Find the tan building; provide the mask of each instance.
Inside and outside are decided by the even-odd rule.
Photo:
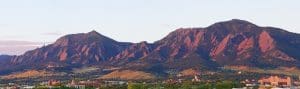
[[[90,80],[86,81],[81,81],[77,82],[74,80],[72,80],[68,85],[67,83],[67,87],[79,89],[85,89],[85,87],[91,87],[98,88],[100,85],[101,84],[97,81],[88,81]]]
[[[49,86],[57,86],[61,84],[61,82],[57,80],[49,80],[48,83]]]
[[[283,77],[275,76],[271,76],[266,78],[262,78],[258,81],[261,85],[270,86],[291,86],[292,84],[292,79],[289,77]]]

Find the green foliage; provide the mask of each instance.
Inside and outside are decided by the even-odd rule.
[[[224,81],[222,82],[218,82],[216,85],[216,89],[227,89],[238,88],[243,87],[243,85],[237,82],[228,81]]]
[[[164,86],[164,89],[177,89],[181,86],[178,84],[164,84],[163,88]]]
[[[222,81],[215,83],[195,83],[190,81],[186,81],[182,83],[174,83],[158,84],[149,84],[133,83],[129,83],[127,87],[127,89],[229,89],[243,87],[243,85],[238,82],[226,81]]]
[[[33,89],[47,89],[47,87],[45,86],[39,86],[41,85],[37,86]]]
[[[147,84],[135,83],[129,83],[127,87],[127,89],[147,89],[151,87]]]
[[[60,85],[62,86],[55,86],[51,89],[73,89],[65,86]],[[48,87],[44,86],[37,86],[33,89],[50,89]]]
[[[55,89],[73,89],[65,86],[61,86],[58,88]]]
[[[190,81],[187,81],[183,82],[180,89],[192,89],[193,85],[194,86],[192,82]]]
[[[95,87],[90,86],[86,86],[85,89],[95,89]]]
[[[200,84],[198,85],[198,89],[213,89],[213,87],[214,89],[213,84],[205,83],[207,84]]]
[[[127,87],[127,89],[136,89],[137,88],[134,84],[130,83],[129,83]]]
[[[259,89],[259,86],[254,86],[253,89]]]
[[[105,86],[101,86],[100,89],[127,89],[127,85],[123,84],[125,85],[117,85]]]

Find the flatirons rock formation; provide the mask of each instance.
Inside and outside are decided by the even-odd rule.
[[[25,66],[25,68],[29,66],[33,66],[36,68],[40,67],[41,68],[60,66],[66,66],[73,65],[71,66],[89,65],[96,64],[100,62],[108,61],[108,59],[115,56],[131,45],[131,43],[126,43],[118,42],[102,35],[95,31],[94,31],[87,33],[73,34],[64,36],[58,39],[55,43],[30,51],[29,51],[22,55],[15,57],[11,59],[11,65],[20,66]]]
[[[0,65],[5,65],[3,64],[9,63],[10,59],[14,56],[4,55],[0,55]]]
[[[55,43],[30,51],[29,51],[22,55],[9,58],[8,62],[5,64],[1,64],[1,66],[12,66],[8,68],[3,68],[0,70],[17,70],[39,68],[43,69],[55,66],[60,67],[76,67],[92,65],[103,66],[112,66],[122,68],[135,68],[143,70],[149,70],[153,71],[174,68],[180,69],[199,68],[208,69],[225,66],[242,66],[266,68],[285,67],[300,67],[300,35],[298,34],[289,32],[278,28],[268,27],[261,27],[249,22],[241,20],[233,19],[233,20],[217,23],[205,28],[181,28],[171,33],[164,38],[153,43],[142,42],[138,43],[118,42],[94,31],[88,33],[72,34],[59,38]]]

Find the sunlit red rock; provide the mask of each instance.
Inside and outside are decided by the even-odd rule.
[[[108,66],[117,66],[126,67],[134,65],[138,66],[134,68],[143,68],[146,64],[147,66],[158,65],[163,67],[182,68],[180,67],[188,68],[196,66],[217,67],[212,65],[224,66],[229,65],[256,67],[273,67],[284,66],[291,67],[295,66],[298,67],[300,62],[300,57],[299,53],[300,47],[300,35],[295,33],[288,32],[281,29],[269,27],[260,27],[247,21],[234,19],[229,21],[220,22],[204,28],[181,28],[169,34],[164,38],[153,43],[142,42],[136,43],[118,42],[110,38],[104,36],[95,31],[87,33],[71,34],[62,37],[52,44],[27,52],[23,55],[11,57],[8,64],[6,68],[15,67],[19,67],[20,70],[25,67],[30,68],[41,68],[45,67],[51,63],[51,65],[58,65],[62,66],[69,65],[83,66],[87,65]],[[164,68],[156,68],[160,70]]]
[[[262,52],[266,52],[272,50],[275,46],[274,47],[274,42],[273,38],[269,35],[270,34],[265,31],[263,31],[259,36],[259,45]]]

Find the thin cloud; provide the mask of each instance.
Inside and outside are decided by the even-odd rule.
[[[0,41],[0,54],[16,55],[20,55],[26,52],[27,51],[32,50],[36,48],[40,47],[44,45],[44,43],[38,42],[22,41],[7,40],[3,41],[4,40]]]
[[[40,42],[34,42],[26,41],[22,41],[8,40],[0,40],[0,46],[19,46],[32,45],[39,45],[43,43]]]

